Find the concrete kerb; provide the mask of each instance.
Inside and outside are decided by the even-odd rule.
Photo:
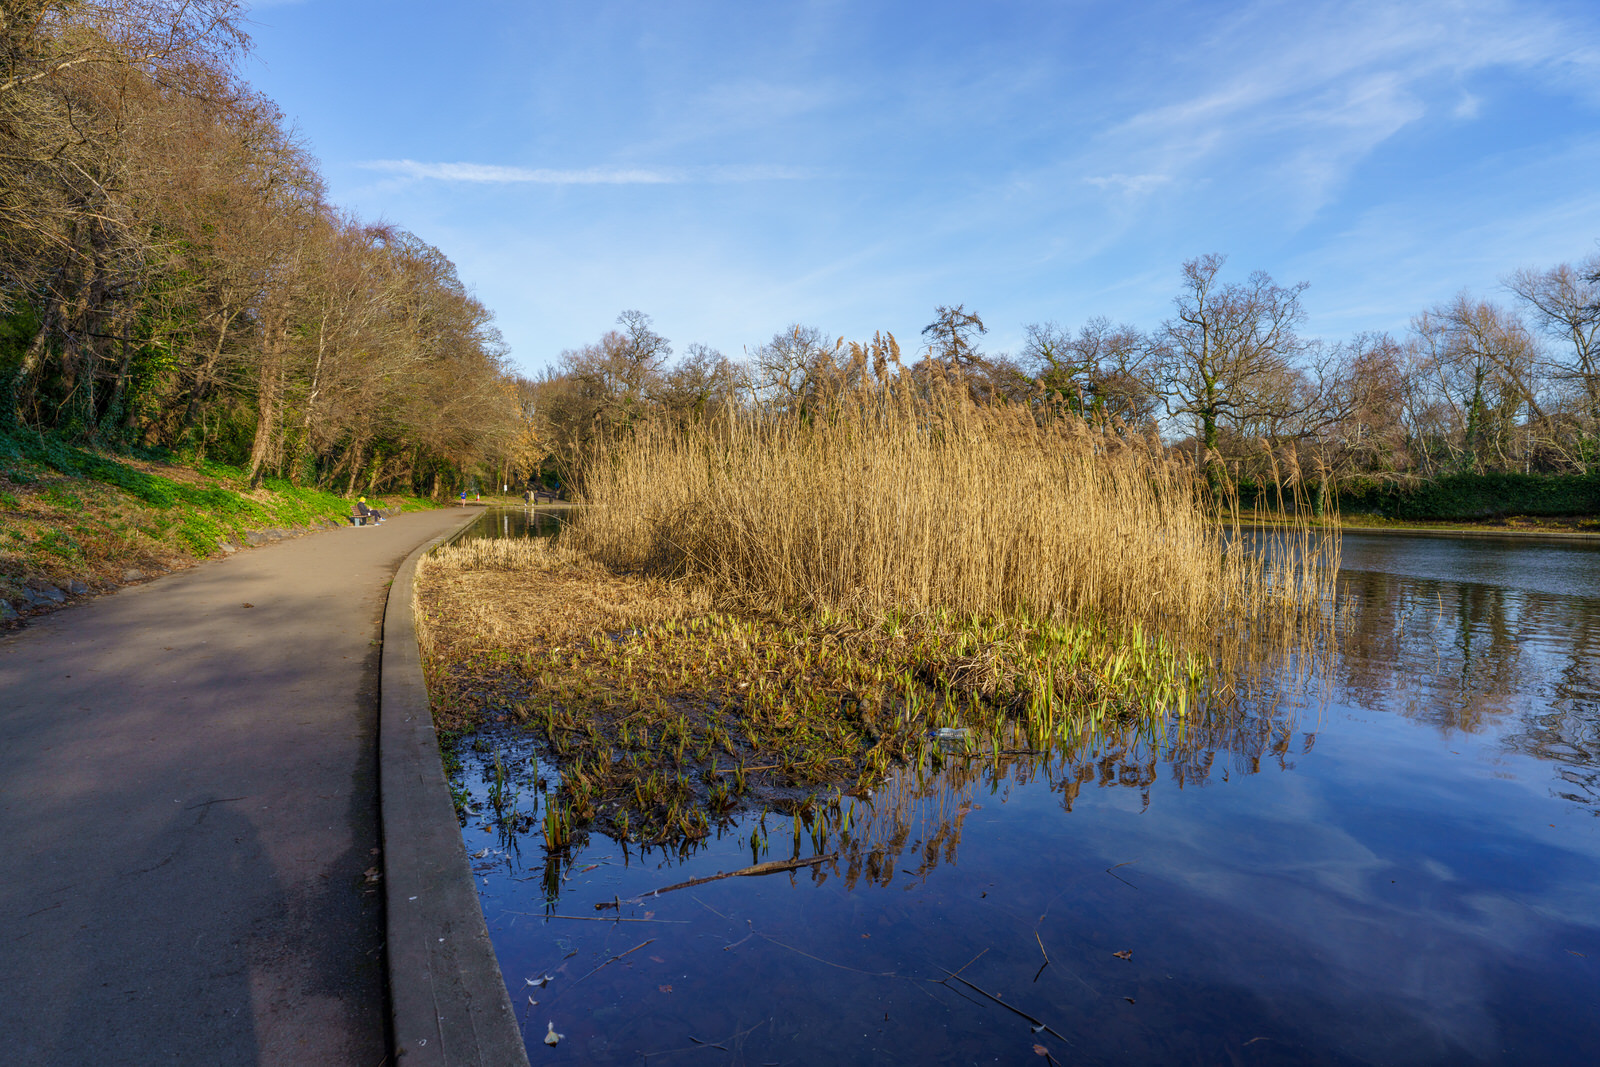
[[[455,538],[482,513],[475,509],[459,528],[416,549],[401,565],[391,586],[384,615],[380,707],[380,802],[387,911],[387,953],[392,1037],[398,1062],[413,1065],[517,1067],[528,1063],[525,1047],[487,930],[443,770],[422,671],[414,614],[414,574],[420,556]]]

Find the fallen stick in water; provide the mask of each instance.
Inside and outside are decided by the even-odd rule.
[[[1046,1031],[1071,1045],[1071,1041],[1048,1025],[988,992],[956,973],[943,968],[938,968],[945,971],[949,977],[958,981],[1003,1007],[1029,1021],[1035,1028],[1034,1032]]]
[[[816,865],[836,858],[837,853],[799,860],[771,861],[729,872],[723,872],[663,887],[625,902],[635,904],[649,898],[673,891],[696,886],[732,877],[758,876]],[[595,904],[595,909],[620,908],[622,901],[615,899],[611,902],[600,902]]]
[[[652,938],[620,954],[611,957],[572,983],[574,986],[604,967],[625,957],[645,947],[654,942],[655,938]]]

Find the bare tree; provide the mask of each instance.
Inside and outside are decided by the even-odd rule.
[[[1328,469],[1337,477],[1360,475],[1393,476],[1410,466],[1405,416],[1409,386],[1405,348],[1387,333],[1362,333],[1334,347],[1328,359],[1320,364],[1317,394],[1321,402],[1316,440]]]
[[[830,343],[820,329],[796,323],[774,334],[770,340],[749,353],[749,376],[758,403],[772,411],[797,411],[816,402],[825,382],[837,371],[841,342]]]
[[[1504,281],[1532,318],[1535,327],[1559,346],[1549,361],[1552,378],[1574,393],[1584,433],[1593,434],[1600,425],[1600,256],[1592,256],[1575,267],[1565,263],[1543,271],[1521,269]]]
[[[941,305],[936,308],[935,319],[921,331],[928,347],[928,357],[943,364],[946,369],[969,369],[981,364],[983,357],[977,345],[977,339],[988,332],[978,313],[966,311],[964,304],[952,306]]]
[[[1304,317],[1299,298],[1308,283],[1279,287],[1263,270],[1252,273],[1245,283],[1221,283],[1217,278],[1226,260],[1222,255],[1207,254],[1182,265],[1183,289],[1175,299],[1176,316],[1165,321],[1150,338],[1152,369],[1170,416],[1192,419],[1207,456],[1209,475],[1215,485],[1221,476],[1216,464],[1220,427],[1227,423],[1292,416],[1301,400],[1283,382],[1294,374],[1293,362],[1306,346],[1295,331]]]
[[[664,373],[656,395],[668,417],[679,423],[699,422],[735,404],[742,379],[740,369],[718,350],[700,343],[691,343],[681,361]]]
[[[1152,416],[1157,399],[1149,378],[1145,337],[1131,325],[1114,326],[1105,317],[1094,317],[1074,335],[1053,322],[1026,326],[1026,340],[1022,355],[1022,373],[1036,381],[1048,397],[1066,404],[1069,410],[1091,418],[1118,419],[1131,426],[1142,426]]]
[[[1451,413],[1460,439],[1445,442],[1471,470],[1528,468],[1530,442],[1523,431],[1546,418],[1539,398],[1538,351],[1531,334],[1513,312],[1464,292],[1451,301],[1424,312],[1413,321],[1413,332],[1425,356],[1421,365]]]

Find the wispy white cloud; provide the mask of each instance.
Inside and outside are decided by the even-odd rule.
[[[463,162],[426,162],[405,159],[366,161],[359,166],[419,180],[497,184],[592,185],[644,185],[797,180],[815,176],[807,169],[770,165],[726,165],[683,168],[617,167],[592,167],[575,169],[532,168]]]
[[[1114,173],[1109,175],[1085,177],[1084,182],[1104,190],[1114,190],[1136,196],[1172,182],[1172,176],[1164,174],[1133,174]]]
[[[1574,24],[1545,7],[1500,0],[1416,0],[1408,5],[1338,2],[1303,6],[1249,5],[1174,62],[1158,96],[1102,132],[1091,150],[1091,168],[1117,172],[1157,171],[1178,176],[1229,168],[1249,159],[1258,174],[1300,203],[1292,212],[1302,222],[1328,202],[1359,162],[1403,129],[1438,113],[1465,120],[1477,116],[1482,100],[1464,84],[1491,70],[1512,70],[1591,97],[1600,78],[1600,47],[1591,24]]]

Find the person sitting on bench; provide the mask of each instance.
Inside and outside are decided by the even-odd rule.
[[[383,516],[380,510],[371,508],[367,503],[363,495],[353,507],[353,520],[356,526],[370,523],[374,525],[383,522]]]

